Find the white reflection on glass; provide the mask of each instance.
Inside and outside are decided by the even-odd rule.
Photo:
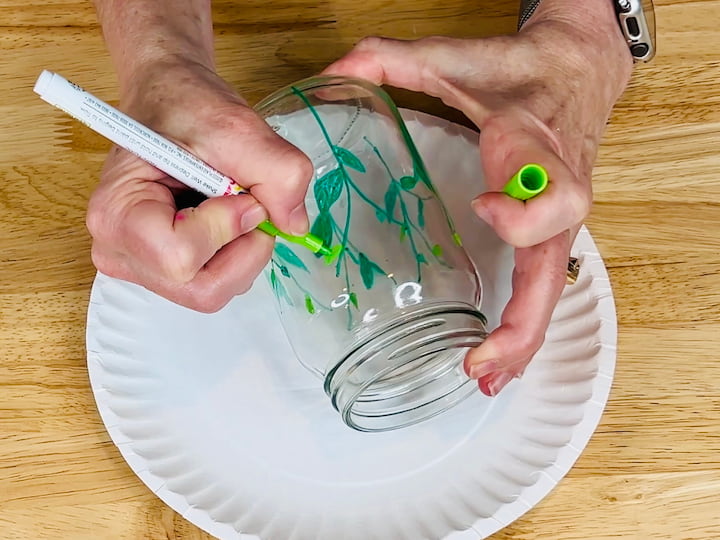
[[[421,302],[423,298],[421,294],[422,290],[422,286],[418,283],[414,282],[406,282],[398,285],[395,291],[394,296],[395,305],[399,308],[402,308],[415,305]]]

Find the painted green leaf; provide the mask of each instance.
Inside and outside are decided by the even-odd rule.
[[[355,292],[351,292],[349,296],[349,299],[352,305],[357,309],[359,308],[359,306],[357,296]]]
[[[272,288],[276,298],[284,300],[288,305],[293,306],[292,301],[287,292],[283,284],[278,278],[274,268],[270,271],[270,280]]]
[[[309,314],[315,314],[316,310],[311,297],[310,296],[306,294],[305,297],[305,305],[306,309]]]
[[[433,255],[439,258],[443,256],[443,251],[442,247],[438,244],[434,244],[431,249],[433,254]]]
[[[328,211],[331,207],[338,199],[342,191],[343,185],[343,175],[341,169],[334,169],[316,180],[313,186],[313,191],[316,202],[321,213]]]
[[[368,289],[372,288],[374,281],[374,272],[373,265],[364,253],[359,253],[359,262],[360,272],[364,286]]]
[[[386,217],[385,213],[382,211],[378,209],[376,209],[375,212],[376,217],[380,223],[383,223],[385,221]]]
[[[288,278],[292,277],[291,276],[289,271],[287,267],[283,265],[280,265],[279,268],[282,275]]]
[[[277,286],[277,276],[275,272],[275,269],[273,268],[270,273],[270,280],[273,291],[276,295],[277,296],[278,295]]]
[[[278,257],[287,263],[291,265],[302,269],[306,271],[310,271],[308,269],[301,259],[293,252],[291,248],[284,244],[278,242],[275,246],[274,250]],[[287,270],[283,271],[284,266],[281,266],[281,272],[288,277],[290,273],[286,274]]]
[[[389,221],[394,216],[394,212],[399,192],[397,185],[393,180],[389,186],[386,192],[384,197],[385,209],[386,215]]]
[[[411,176],[403,176],[399,181],[403,190],[412,190],[416,185],[418,181],[417,177]]]
[[[408,229],[406,225],[404,224],[403,224],[400,229],[400,240],[403,241],[406,237],[408,233]]]
[[[421,253],[419,253],[416,255],[416,259],[418,263],[423,264],[428,264],[426,257]]]
[[[463,245],[460,235],[458,233],[454,233],[452,236],[454,242],[457,246],[462,247]]]
[[[349,150],[338,146],[334,146],[335,154],[344,165],[351,168],[361,172],[366,172],[366,168],[363,164],[358,157]]]
[[[328,212],[321,212],[317,217],[311,227],[311,233],[322,241],[323,245],[328,246],[332,244],[332,218]],[[322,256],[319,252],[314,255],[319,258]]]
[[[425,226],[424,207],[424,203],[423,199],[418,199],[417,204],[417,213],[418,225],[420,228],[424,228]]]

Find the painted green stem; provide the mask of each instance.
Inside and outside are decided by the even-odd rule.
[[[372,149],[385,169],[392,182],[398,190],[398,200],[400,201],[403,218],[402,222],[394,220],[397,224],[405,227],[408,235],[417,264],[418,274],[418,282],[420,281],[421,275],[420,263],[418,260],[418,252],[414,241],[412,237],[412,230],[416,231],[422,239],[430,255],[443,264],[443,260],[435,254],[427,239],[418,226],[414,224],[408,214],[406,205],[402,197],[403,193],[407,193],[416,197],[422,200],[426,200],[418,195],[403,189],[397,181],[387,163],[377,147],[366,137],[363,138]],[[388,219],[393,218],[390,215]]]
[[[331,308],[323,303],[301,284],[293,274],[293,273],[288,271],[289,278],[282,273],[281,269],[281,265],[275,261],[276,260],[271,259],[271,268],[277,269],[282,277],[286,279],[290,279],[297,287],[303,294],[309,297],[313,300],[314,304],[326,310],[330,310]]]
[[[420,257],[413,237],[412,228],[406,226],[406,232],[416,264],[417,274],[417,282],[420,283],[422,275]],[[403,217],[406,224],[411,221],[408,213],[406,204],[402,197],[403,196],[398,196]],[[392,182],[397,183],[394,179]]]

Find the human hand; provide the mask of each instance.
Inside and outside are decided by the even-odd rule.
[[[272,237],[253,229],[268,216],[281,230],[294,234],[307,233],[308,223],[303,201],[313,169],[306,156],[281,138],[211,69],[192,61],[164,62],[146,67],[127,88],[121,99],[121,107],[127,114],[184,147],[249,190],[251,194],[213,198],[188,206],[180,201],[198,197],[188,188],[126,151],[114,147],[107,158],[98,187],[90,199],[87,216],[87,226],[93,238],[92,259],[97,269],[108,275],[139,284],[177,303],[199,311],[210,312],[220,309],[234,296],[246,292],[269,259],[273,244]]]
[[[490,224],[501,238],[516,247],[512,297],[504,309],[500,324],[482,345],[466,355],[465,369],[485,394],[494,396],[513,378],[520,375],[541,346],[554,309],[565,285],[569,250],[592,201],[591,172],[598,146],[612,107],[624,89],[632,70],[632,59],[621,36],[609,2],[587,4],[591,12],[581,14],[597,23],[590,29],[566,19],[565,12],[555,12],[558,2],[545,2],[518,35],[467,40],[433,37],[410,42],[373,37],[364,39],[349,54],[326,69],[324,73],[358,77],[435,96],[466,114],[480,129],[480,154],[488,191],[471,202],[478,216]],[[502,194],[503,185],[524,163],[539,163],[549,171],[550,187],[540,196],[524,203]]]

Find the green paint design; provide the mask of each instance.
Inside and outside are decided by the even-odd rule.
[[[308,313],[312,315],[315,314],[316,310],[313,302],[311,297],[310,296],[306,294],[305,297],[305,306]]]
[[[291,307],[294,306],[293,302],[282,279],[278,275],[278,271],[284,277],[286,282],[290,283],[297,288],[304,294],[306,310],[311,314],[316,313],[317,307],[329,311],[333,308],[324,304],[309,291],[299,283],[295,276],[291,273],[288,267],[280,263],[274,256],[270,261],[271,265],[271,269],[269,277],[271,286],[274,294],[280,301],[280,307],[284,303]],[[304,271],[308,271],[306,267]]]
[[[270,276],[270,280],[273,291],[276,297],[280,298],[284,301],[290,306],[293,306],[292,300],[288,294],[286,289],[281,280],[277,276],[274,265],[271,271]]]
[[[372,200],[353,180],[347,169],[363,173],[367,171],[366,165],[350,150],[334,144],[316,109],[302,92],[294,87],[291,91],[304,103],[313,116],[337,164],[337,168],[328,172],[314,182],[313,193],[319,212],[311,226],[310,232],[321,240],[325,246],[333,246],[330,253],[323,256],[326,265],[335,265],[335,275],[345,281],[344,293],[348,295],[348,306],[359,310],[359,298],[350,281],[350,264],[357,267],[364,287],[369,290],[376,285],[376,277],[383,276],[394,284],[398,284],[380,265],[373,261],[352,242],[350,235],[352,208],[352,194],[356,195],[359,201],[373,208],[377,221],[397,226],[401,242],[407,240],[416,264],[417,282],[422,281],[422,266],[430,264],[428,258],[443,266],[450,267],[443,259],[443,250],[439,244],[431,245],[424,233],[425,221],[424,209],[426,199],[413,192],[418,184],[425,186],[435,197],[438,193],[429,178],[401,118],[389,101],[390,109],[397,120],[414,164],[414,175],[395,178],[380,151],[369,139],[365,140],[388,174],[389,182],[381,205]],[[304,294],[305,309],[311,316],[319,310],[333,310],[321,302],[299,283],[291,271],[297,269],[309,272],[308,268],[288,245],[277,243],[271,261],[270,283],[275,296],[289,306],[293,305],[285,284],[292,284]],[[337,223],[330,210],[345,195],[346,208],[343,223]],[[462,244],[446,209],[440,205],[452,233],[452,239],[458,246]],[[347,309],[347,327],[351,329],[353,322],[353,310]],[[410,202],[414,207],[411,217]]]
[[[287,263],[293,266],[300,268],[305,271],[310,272],[306,266],[302,261],[286,244],[276,243],[274,250],[278,257],[283,260]],[[286,272],[281,272],[287,277],[289,277]]]
[[[362,173],[366,172],[366,167],[362,163],[357,156],[356,156],[350,151],[341,147],[337,146],[332,146],[333,152],[336,157],[342,163],[348,167],[352,168]]]

